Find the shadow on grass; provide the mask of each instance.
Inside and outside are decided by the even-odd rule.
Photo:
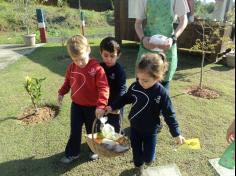
[[[27,58],[38,64],[47,68],[54,73],[55,73],[61,76],[65,76],[66,69],[68,65],[72,62],[70,58],[67,53],[66,48],[61,46],[49,46],[47,47],[43,47],[39,48],[31,54],[27,55]],[[123,66],[127,73],[127,78],[134,78],[134,71],[135,63],[137,56],[137,45],[133,44],[128,44],[123,46],[122,50],[122,54],[118,62]],[[91,53],[91,57],[93,57],[97,58],[100,63],[101,61],[101,57],[100,55],[99,46],[95,45],[91,47],[92,52]]]
[[[65,47],[59,46],[51,46],[47,47],[42,47],[37,49],[36,51],[26,57],[36,63],[40,64],[42,66],[47,68],[52,72],[57,74],[63,76],[65,75],[66,69],[68,64],[71,63],[71,60],[68,55]]]
[[[211,68],[213,70],[222,72],[220,71],[228,71],[232,69],[235,69],[233,68],[232,68],[225,66],[221,64],[219,64]]]
[[[201,64],[202,60],[201,56],[193,55],[192,55],[188,53],[178,53],[178,66],[177,70],[185,70],[195,68],[199,68],[199,69],[201,68]],[[212,64],[212,62],[209,62],[206,57],[204,64],[204,67],[210,64]]]
[[[0,164],[1,175],[7,176],[11,176],[15,175],[20,176],[27,176],[31,175],[33,176],[37,175],[54,176],[60,176],[78,166],[89,161],[88,158],[87,152],[84,152],[84,154],[82,154],[80,159],[70,164],[64,164],[60,163],[61,156],[62,158],[64,154],[65,153],[60,153],[44,158],[36,158],[33,156],[23,159],[4,162]],[[81,147],[82,147],[82,150],[87,150],[84,148],[87,148],[87,144],[83,143]]]
[[[179,97],[187,94],[185,93],[179,93],[181,94],[177,94],[170,97],[173,98]]]
[[[119,176],[133,176],[131,175],[135,174],[135,168],[127,170],[126,170],[122,172]]]
[[[184,53],[179,53],[179,55],[178,66],[177,71],[191,69],[195,68],[199,68],[199,71],[195,72],[196,73],[191,72],[190,74],[181,74],[180,72],[176,72],[174,76],[173,80],[180,80],[184,82],[191,82],[193,76],[198,75],[199,75],[200,78],[201,70],[201,56],[191,56],[190,54]],[[204,73],[211,72],[212,70],[219,71],[228,71],[233,68],[229,68],[221,64],[217,64],[219,65],[214,66],[209,69],[203,69]],[[213,63],[206,60],[205,59],[204,66],[204,67],[208,65],[213,64]]]
[[[53,72],[59,75],[64,76],[66,71],[67,65],[72,62],[66,51],[66,47],[64,47],[59,45],[57,46],[51,46],[43,47],[39,48],[31,54],[27,56],[28,58],[34,62],[39,64],[47,68]],[[137,43],[131,42],[129,43],[124,43],[121,50],[122,54],[119,60],[118,61],[124,68],[126,72],[128,80],[129,79],[131,79],[135,77],[135,65],[138,52],[139,46]],[[201,61],[201,57],[199,56],[194,56],[187,53],[178,53],[178,66],[177,70],[183,70],[195,68],[199,68],[200,70]],[[93,43],[89,43],[93,46],[91,46],[92,53],[91,51],[91,56],[97,58],[101,63],[101,58],[99,48],[99,46]],[[183,79],[183,77],[187,77],[190,75],[177,75],[177,73],[174,79]],[[214,69],[219,69],[219,71],[226,71],[223,69],[227,69],[227,67],[222,66]],[[209,64],[206,60],[205,65],[211,64],[210,62]],[[185,81],[190,81],[189,79],[185,79]]]
[[[180,80],[184,82],[191,82],[191,77],[196,76],[194,75],[199,75],[199,78],[201,73],[200,71],[194,73],[188,74],[175,73],[175,75],[173,79],[174,80]],[[211,69],[206,70],[206,69],[202,72],[206,73],[211,71]]]
[[[14,117],[7,117],[0,119],[0,124],[6,121],[11,120],[16,120],[18,118]]]

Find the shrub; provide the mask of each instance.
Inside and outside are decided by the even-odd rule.
[[[47,78],[39,78],[41,79],[36,78],[32,78],[28,76],[25,79],[25,81],[24,86],[31,99],[33,105],[36,111],[37,109],[37,108],[41,99],[42,94],[41,89],[41,85],[42,81],[43,81]]]

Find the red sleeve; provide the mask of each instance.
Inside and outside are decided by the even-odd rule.
[[[100,67],[97,72],[96,77],[96,83],[98,90],[98,100],[96,104],[97,104],[97,108],[101,109],[105,109],[106,105],[107,107],[109,96],[109,87],[107,79],[105,72],[102,67]]]
[[[69,65],[66,72],[64,83],[60,89],[59,88],[58,94],[63,96],[69,92],[70,90],[70,77],[71,69],[71,65]]]

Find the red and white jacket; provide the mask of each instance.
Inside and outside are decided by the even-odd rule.
[[[65,79],[63,86],[59,89],[58,93],[63,96],[68,93],[71,88],[71,98],[74,103],[84,106],[95,106],[100,109],[104,109],[106,106],[108,102],[109,94],[109,87],[106,75],[104,70],[100,65],[96,59],[92,58],[91,58],[88,64],[83,68],[78,67],[75,63],[71,63],[67,68]]]

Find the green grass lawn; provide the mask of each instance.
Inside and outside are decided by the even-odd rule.
[[[32,102],[24,89],[23,84],[24,80],[27,75],[34,77],[46,77],[47,79],[42,83],[43,101],[50,103],[56,103],[57,93],[58,88],[62,85],[64,78],[66,67],[70,60],[61,56],[66,54],[66,50],[60,44],[48,44],[41,48],[39,48],[33,53],[19,60],[14,64],[10,65],[5,69],[0,71],[0,140],[0,171],[2,176],[57,176],[61,175],[76,176],[130,176],[133,167],[131,150],[125,156],[109,159],[103,159],[93,162],[88,161],[88,149],[86,144],[85,137],[83,137],[82,151],[80,160],[68,166],[60,164],[59,161],[62,156],[69,134],[70,129],[69,124],[69,118],[70,98],[68,94],[65,99],[60,113],[58,117],[51,121],[32,125],[25,125],[16,120],[17,115]],[[225,138],[226,129],[235,115],[235,96],[234,92],[235,86],[235,69],[230,69],[224,66],[217,64],[209,64],[205,66],[204,75],[204,85],[219,91],[221,95],[217,100],[209,100],[193,97],[185,94],[186,89],[199,83],[200,66],[201,58],[184,55],[179,55],[179,66],[174,79],[171,83],[171,96],[177,112],[177,116],[180,123],[183,135],[188,139],[193,138],[200,138],[202,149],[198,151],[179,150],[175,151],[176,146],[165,125],[159,136],[157,148],[157,159],[153,166],[158,166],[176,163],[180,169],[183,176],[211,176],[215,175],[215,171],[208,163],[208,159],[219,157],[223,152],[227,145]],[[138,47],[132,43],[126,43],[123,47],[123,52],[120,62],[125,67],[128,77],[128,84],[134,81],[134,65]],[[91,41],[92,46],[93,56],[99,57],[98,40]],[[124,128],[128,126],[127,117],[124,122]],[[128,106],[125,112],[128,113]]]
[[[46,35],[49,40],[53,37],[61,38],[68,37],[75,34],[81,33],[81,28],[80,13],[79,9],[69,8],[68,6],[58,7],[35,4],[30,6],[29,13],[30,18],[28,22],[30,29],[30,33],[36,34],[36,39],[38,43],[40,41],[40,37],[36,15],[36,9],[42,9],[45,18],[46,30]],[[23,7],[18,1],[14,3],[7,2],[3,1],[5,2],[0,2],[0,44],[23,44],[23,35],[26,34],[26,31],[24,23],[25,15]],[[114,35],[114,11],[108,10],[109,11],[98,12],[91,10],[83,10],[84,14],[85,22],[85,35],[89,37],[102,37],[108,35]]]
[[[85,36],[89,38],[96,38],[105,36],[110,35],[110,36],[114,36],[114,26],[99,26],[95,28],[94,27],[86,26],[85,29]],[[81,34],[81,29],[79,28],[75,29],[70,29],[52,30],[46,31],[46,36],[47,40],[55,40],[56,37],[57,41],[62,41],[64,37],[65,38],[68,38],[73,35],[77,34]],[[26,34],[23,32],[0,32],[0,44],[24,44],[23,37]],[[36,36],[36,43],[40,43],[40,34],[38,30],[35,32]]]

